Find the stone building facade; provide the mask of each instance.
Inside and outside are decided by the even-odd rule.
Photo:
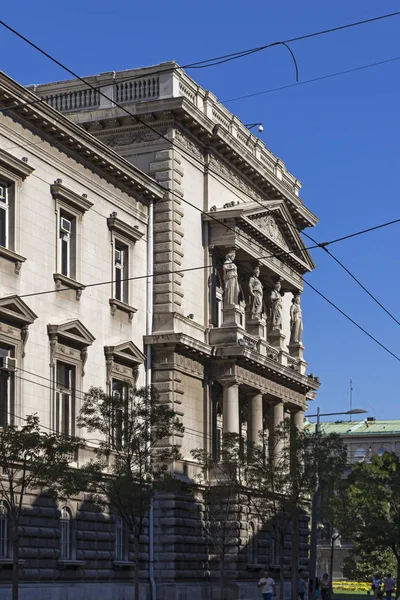
[[[301,427],[307,402],[313,399],[320,382],[307,374],[301,338],[302,320],[299,298],[303,288],[302,277],[315,267],[300,237],[301,230],[317,222],[300,197],[300,182],[286,170],[285,165],[209,92],[201,88],[174,63],[164,63],[158,66],[86,78],[92,88],[74,80],[30,87],[27,93],[6,79],[28,103],[34,93],[45,101],[17,108],[2,117],[12,156],[26,156],[42,179],[21,176],[27,219],[19,219],[20,243],[11,249],[23,265],[18,276],[10,259],[1,258],[8,278],[2,278],[3,296],[24,294],[69,285],[68,291],[24,299],[30,335],[22,363],[33,383],[24,382],[22,414],[37,409],[43,421],[55,428],[58,419],[51,411],[51,389],[47,401],[38,384],[47,378],[49,389],[56,385],[57,361],[75,366],[77,389],[82,393],[92,384],[112,389],[113,379],[148,381],[150,376],[162,399],[179,413],[186,430],[180,442],[183,460],[173,467],[183,481],[192,481],[198,471],[190,451],[201,446],[218,456],[222,433],[234,431],[255,442],[259,431],[273,429],[288,415]],[[195,499],[185,495],[156,500],[153,538],[143,539],[143,592],[146,599],[156,592],[158,600],[178,598],[212,599],[215,577],[209,552],[202,539],[202,507]],[[70,577],[87,598],[123,598],[130,580],[128,560],[117,570],[114,542],[118,525],[77,502],[77,542],[76,569],[43,574],[37,561],[27,575],[27,582],[36,574],[42,590],[51,580],[67,590]],[[237,598],[257,597],[254,570],[279,563],[272,533],[243,513],[239,522],[233,577]],[[65,214],[76,222],[76,270],[63,277],[57,262],[58,236],[55,223]],[[115,284],[90,288],[90,283],[118,279],[122,275],[152,277],[135,281],[115,297]],[[300,566],[307,566],[307,522],[302,523]],[[148,550],[154,548],[154,583],[150,586]],[[32,222],[45,229],[34,242],[28,235]],[[30,216],[32,193],[45,205]],[[55,519],[58,507],[39,507],[43,514]],[[24,340],[21,328],[19,345],[22,350]],[[69,131],[59,133],[58,122]],[[290,538],[285,546],[290,556]],[[25,191],[32,186],[38,193]]]

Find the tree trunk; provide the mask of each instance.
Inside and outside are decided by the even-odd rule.
[[[280,583],[279,596],[279,600],[283,600],[284,598],[284,555],[283,557],[284,551],[284,532],[280,533],[280,541],[279,539],[280,553],[279,557],[280,559]]]
[[[17,532],[14,532],[13,538],[12,549],[13,553],[12,584],[12,600],[18,600],[19,596],[19,584],[18,571],[19,549],[19,541]]]
[[[134,538],[134,600],[139,600],[139,536],[135,531]]]
[[[299,524],[298,511],[297,506],[293,512],[292,524],[291,541],[291,594],[292,600],[298,600],[299,560]]]

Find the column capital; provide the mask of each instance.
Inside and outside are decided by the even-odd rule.
[[[234,380],[215,380],[224,388],[235,387],[233,386],[239,387],[240,384],[238,383],[236,379]]]

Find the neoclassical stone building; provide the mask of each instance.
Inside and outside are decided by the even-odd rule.
[[[186,431],[180,442],[183,460],[174,466],[179,477],[190,482],[198,471],[190,450],[205,447],[218,456],[222,432],[237,432],[254,441],[261,429],[273,429],[288,415],[300,426],[308,400],[312,400],[319,386],[318,380],[308,375],[303,354],[300,298],[303,276],[315,267],[299,233],[317,221],[300,198],[300,182],[287,171],[284,164],[209,92],[201,88],[174,63],[164,63],[158,66],[86,78],[95,89],[73,80],[31,87],[27,93],[5,77],[1,81],[29,102],[33,93],[45,101],[14,109],[3,117],[10,154],[28,158],[25,169],[40,163],[40,179],[19,175],[22,189],[40,187],[40,193],[26,192],[26,208],[18,213],[18,243],[0,253],[3,297],[68,286],[68,292],[24,299],[25,321],[15,324],[20,362],[36,383],[37,372],[50,379],[49,388],[57,387],[57,362],[73,366],[75,375],[68,369],[59,376],[83,393],[91,384],[112,389],[114,379],[155,383],[163,400],[180,414]],[[211,599],[214,585],[212,559],[201,535],[201,507],[184,495],[157,501],[153,535],[143,540],[143,587],[146,597]],[[237,594],[246,599],[256,595],[254,570],[279,563],[272,533],[241,516],[237,539],[234,580]],[[84,577],[85,565],[78,565],[73,580],[87,586],[85,598],[124,598],[124,583],[129,582],[129,560],[122,571],[115,571],[115,549],[103,533],[104,514],[95,518],[99,533],[94,536],[98,561]],[[35,409],[54,428],[61,418],[47,397],[33,386],[24,383],[17,410]],[[64,220],[75,219],[69,228],[76,241],[64,252]],[[307,566],[307,531],[303,530],[299,566]],[[57,569],[48,576],[68,588],[68,577]],[[85,562],[84,535],[76,542],[76,555]],[[151,275],[123,286],[121,278]],[[34,241],[27,235],[33,222],[39,229]],[[120,582],[109,597],[109,587],[93,583]],[[89,288],[90,283],[112,280],[113,284]],[[154,563],[148,565],[150,546],[154,552]],[[74,413],[69,411],[69,424],[74,427]],[[43,205],[34,215],[37,197]],[[27,327],[31,333],[24,352]],[[76,261],[69,272],[65,264]],[[11,102],[0,94],[2,104]],[[154,581],[148,575],[154,566]]]

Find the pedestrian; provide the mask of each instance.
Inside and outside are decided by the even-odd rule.
[[[386,598],[387,600],[391,600],[392,596],[394,592],[395,583],[394,579],[391,574],[387,574],[385,579],[384,580],[384,590],[386,594]]]
[[[321,583],[320,581],[321,595],[321,599],[324,600],[329,600],[331,586],[328,573],[325,573],[322,578]]]
[[[272,596],[276,597],[276,586],[275,582],[269,575],[268,571],[265,571],[263,578],[260,579],[258,583],[258,588],[261,588],[261,592],[262,594],[263,600],[272,600]]]
[[[306,586],[306,582],[302,575],[302,574],[299,575],[298,588],[298,595],[300,600],[304,600],[305,598]]]
[[[374,600],[378,600],[381,584],[382,582],[378,574],[376,574],[372,579],[372,588],[374,595]]]

